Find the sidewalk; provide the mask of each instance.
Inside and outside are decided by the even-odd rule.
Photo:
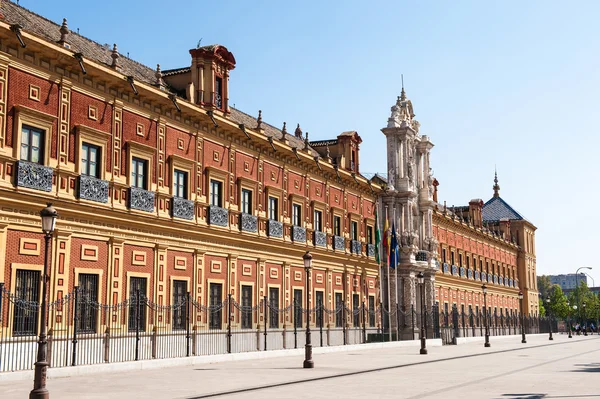
[[[315,369],[302,369],[302,355],[150,370],[88,375],[64,378],[49,378],[48,387],[52,398],[139,398],[143,397],[170,398],[236,397],[245,398],[319,398],[323,397],[400,398],[436,397],[445,398],[508,398],[541,398],[545,396],[523,396],[528,394],[543,395],[566,395],[585,394],[589,398],[600,397],[599,390],[593,382],[594,374],[579,371],[600,371],[597,359],[600,348],[600,337],[594,336],[569,338],[565,335],[556,334],[553,342],[546,335],[528,336],[528,344],[521,344],[520,336],[491,340],[491,348],[486,348],[479,342],[455,346],[429,347],[429,355],[419,355],[418,347],[401,347],[321,354],[314,354]],[[0,381],[0,390],[3,399],[27,397],[32,385],[30,381]]]

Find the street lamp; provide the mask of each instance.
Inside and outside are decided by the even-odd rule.
[[[524,318],[523,311],[522,307],[523,293],[521,290],[518,295],[519,300],[521,305],[521,327],[522,343],[527,343],[526,338],[524,326]]]
[[[573,305],[572,309],[573,307],[573,311],[574,309],[575,311],[579,308],[578,307],[577,305]],[[579,334],[579,332],[576,333]]]
[[[307,311],[306,334],[305,355],[305,359],[303,363],[303,368],[314,368],[314,363],[312,357],[312,346],[311,342],[310,321],[310,313],[308,310],[310,307],[309,300],[310,290],[309,281],[309,277],[312,266],[312,256],[309,251],[307,251],[303,256],[304,267],[306,272],[306,305]]]
[[[550,297],[548,296],[546,297],[547,311],[548,315],[549,333],[549,340],[553,340],[552,331],[551,310],[550,312]]]
[[[587,333],[587,324],[586,305],[585,301],[582,305],[584,317],[582,320],[582,325],[584,331],[583,334],[585,336],[589,335]],[[583,322],[584,321],[585,319],[585,322]]]
[[[53,208],[51,203],[47,203],[47,207],[40,211],[42,230],[44,234],[45,244],[43,285],[42,288],[41,321],[38,345],[37,360],[35,364],[34,381],[34,386],[29,396],[30,399],[49,399],[49,393],[46,387],[46,382],[48,365],[47,354],[47,309],[49,277],[50,244],[58,215],[57,211]]]
[[[592,267],[579,267],[576,271],[575,277],[576,277],[577,300],[577,305],[580,306],[578,314],[579,321],[581,322],[581,312],[580,293],[578,281],[579,270],[584,269],[592,270]]]
[[[570,302],[567,302],[568,309],[568,313],[567,318],[568,318],[567,322],[568,334],[568,338],[572,338],[571,317],[571,309]]]
[[[486,284],[482,284],[482,289],[484,297],[484,313],[485,333],[485,340],[484,347],[489,347],[491,346],[489,340],[489,328],[487,316],[487,288]]]
[[[422,270],[417,276],[418,282],[420,286],[421,313],[421,329],[420,333],[421,343],[420,354],[424,355],[428,353],[426,347],[425,324],[426,317],[425,316],[425,309],[426,309],[424,301],[424,282],[425,278]]]

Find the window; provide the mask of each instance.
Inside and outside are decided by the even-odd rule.
[[[252,214],[252,191],[248,189],[243,188],[241,192],[241,209],[242,213],[248,214]]]
[[[355,221],[351,221],[351,239],[354,240],[358,240],[358,223]]]
[[[79,274],[78,280],[78,291],[79,313],[77,321],[77,331],[84,333],[93,333],[97,332],[98,290],[98,284],[99,276],[96,274]]]
[[[315,292],[316,298],[316,326],[319,327],[323,327],[323,304],[324,292],[322,291],[317,291]]]
[[[442,248],[442,262],[445,263],[446,263],[446,249],[444,248]]]
[[[209,329],[221,329],[222,317],[222,283],[210,283],[209,292]]]
[[[369,244],[373,244],[373,227],[371,226],[367,226],[367,243]]]
[[[455,263],[455,254],[452,250],[451,252],[451,265],[454,265]]]
[[[146,311],[146,297],[147,279],[142,277],[130,277],[130,288],[129,293],[130,297],[129,306],[129,320],[128,327],[130,331],[135,331],[138,326],[138,318],[139,320],[139,331],[145,331]],[[137,300],[138,295],[139,291],[139,304]]]
[[[462,254],[459,253],[459,266],[462,267],[463,265],[463,258]]]
[[[214,105],[218,108],[222,108],[223,106],[222,99],[223,101],[223,81],[221,77],[216,77],[215,84],[215,96]]]
[[[342,293],[335,293],[336,313],[336,327],[342,327],[343,325],[343,304]]]
[[[301,205],[297,204],[293,203],[295,204],[292,204],[292,222],[294,226],[301,226]]]
[[[187,281],[175,280],[173,282],[173,296],[172,305],[174,306],[173,311],[173,323],[172,328],[175,330],[181,330],[186,329],[187,319]]]
[[[188,195],[187,196],[188,191],[187,189],[188,173],[177,169],[174,170],[173,185],[174,183],[173,190],[173,196],[176,197],[187,199]]]
[[[480,260],[480,271],[484,272],[483,267],[483,260]]]
[[[22,301],[30,306],[14,306],[13,331],[13,335],[17,336],[30,335],[36,335],[38,332],[38,310],[40,282],[40,271],[17,270],[16,275],[15,298],[18,302]]]
[[[470,268],[470,260],[469,256],[466,256],[466,264],[467,268]]]
[[[338,216],[334,216],[334,235],[337,236],[341,236],[341,218]]]
[[[22,125],[21,136],[21,148],[20,159],[24,161],[41,164],[43,164],[43,158],[44,131],[26,125]]]
[[[375,297],[373,296],[369,296],[369,305],[368,303],[369,309],[369,326],[371,327],[375,327],[376,322],[375,309]]]
[[[101,177],[100,176],[100,172],[101,164],[100,162],[101,150],[99,146],[93,145],[87,143],[83,143],[81,149],[82,147],[81,164],[81,174],[97,178]]]
[[[132,160],[132,187],[140,188],[146,190],[147,188],[147,167],[148,161],[137,157],[133,157]]]
[[[241,302],[242,306],[241,313],[242,311],[241,318],[241,329],[252,329],[252,313],[253,315],[252,306],[252,286],[248,285],[243,285],[241,293],[242,295]]]
[[[303,317],[302,312],[303,303],[302,298],[302,290],[296,289],[294,289],[293,294],[295,306],[294,307],[294,324],[297,328],[301,328],[302,326],[302,321]]]
[[[269,219],[272,220],[278,220],[278,199],[274,197],[269,196]]]
[[[353,324],[356,328],[360,326],[360,307],[359,300],[360,302],[359,294],[353,294]]]
[[[222,182],[217,180],[212,180],[211,178],[210,183],[210,204],[211,206],[222,207]]]
[[[322,230],[322,212],[318,210],[315,210],[314,213],[314,230],[317,231],[321,232]]]
[[[269,317],[269,328],[279,328],[279,320],[278,316],[279,306],[279,288],[275,288],[271,287],[273,288],[269,288],[269,304],[270,308]]]

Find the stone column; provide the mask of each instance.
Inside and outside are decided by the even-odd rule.
[[[417,292],[417,284],[415,271],[408,270],[402,273],[403,283],[403,295],[402,300],[404,315],[404,322],[401,326],[401,335],[402,339],[412,339],[416,337],[417,329],[417,322],[415,316],[411,311],[414,307],[415,311],[417,304],[416,298]]]

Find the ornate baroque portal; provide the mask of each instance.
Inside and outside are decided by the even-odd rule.
[[[403,87],[401,94],[396,103],[391,109],[391,114],[386,127],[381,130],[387,138],[387,188],[380,198],[380,206],[383,221],[387,211],[390,227],[395,226],[400,251],[398,267],[394,270],[385,265],[383,271],[385,291],[390,286],[390,291],[384,295],[384,302],[389,302],[391,313],[399,312],[399,317],[390,317],[392,331],[397,330],[405,339],[418,336],[418,319],[412,309],[420,313],[421,306],[416,275],[421,271],[425,274],[425,303],[429,312],[435,300],[434,282],[438,263],[437,258],[438,240],[434,238],[432,226],[433,194],[434,189],[432,171],[430,167],[430,151],[433,145],[428,136],[419,134],[420,123],[415,119],[412,104],[407,98]]]

